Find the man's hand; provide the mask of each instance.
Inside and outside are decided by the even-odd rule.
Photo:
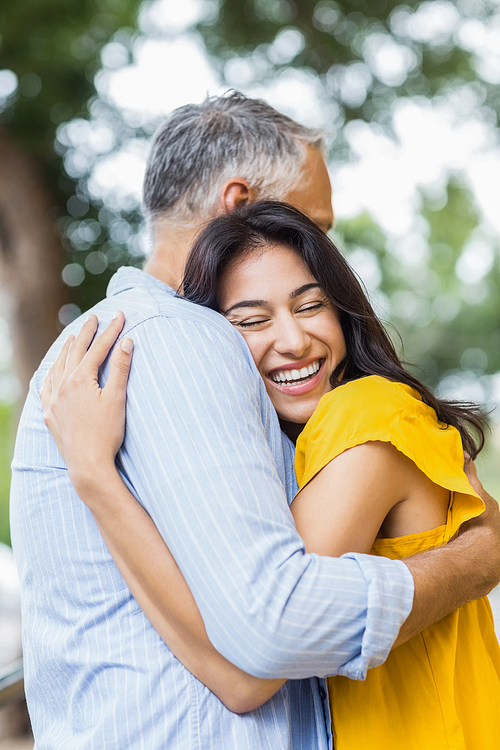
[[[119,311],[101,335],[94,339],[98,324],[96,316],[90,315],[77,337],[69,336],[46,378],[40,395],[46,424],[53,436],[60,452],[68,467],[75,490],[79,482],[114,463],[115,456],[123,440],[125,427],[126,387],[132,358],[133,344],[131,339],[125,338],[115,348],[110,359],[110,369],[106,386],[101,389],[98,380],[98,370],[108,355],[124,325],[124,315]]]
[[[481,546],[481,565],[485,586],[484,596],[500,582],[500,511],[498,503],[483,487],[477,476],[476,468],[472,460],[468,458],[465,463],[464,470],[472,487],[482,499],[485,504],[485,509],[484,513],[464,524],[460,529],[459,536],[475,532],[478,537],[478,542]]]

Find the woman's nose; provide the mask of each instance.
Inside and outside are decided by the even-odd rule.
[[[275,343],[275,350],[281,354],[289,354],[298,357],[302,356],[310,345],[310,338],[308,334],[304,329],[300,322],[292,318],[292,319],[281,323],[278,327]]]

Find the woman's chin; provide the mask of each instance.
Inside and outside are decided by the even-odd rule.
[[[294,399],[270,398],[281,422],[300,425],[303,427],[310,418],[317,407],[322,394],[316,395],[309,394],[309,398],[305,397]]]

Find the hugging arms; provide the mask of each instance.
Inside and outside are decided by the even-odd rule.
[[[402,629],[395,648],[381,664],[382,618],[391,614],[390,600],[371,592],[372,627],[362,631],[358,658],[346,659],[343,639],[356,625],[349,607],[344,610],[346,578],[341,566],[353,557],[368,578],[371,559],[405,568],[397,559],[433,554],[437,573],[450,548],[445,546],[466,524],[484,515],[485,505],[463,472],[463,445],[475,456],[484,439],[481,409],[436,398],[427,387],[403,368],[392,345],[342,254],[311,220],[285,204],[263,202],[214,219],[197,238],[187,264],[183,291],[192,301],[213,300],[209,304],[241,332],[285,432],[296,437],[295,470],[299,490],[290,507],[306,552],[274,539],[273,562],[266,571],[285,579],[284,563],[306,564],[314,576],[314,564],[337,560],[336,665],[326,654],[318,674],[336,673],[327,680],[332,735],[339,750],[368,746],[378,736],[392,748],[411,738],[411,749],[422,747],[433,735],[437,748],[446,748],[458,725],[466,747],[484,750],[495,747],[498,726],[490,717],[500,715],[500,653],[486,596],[467,603],[450,595],[429,600],[416,569],[417,591],[406,626],[424,628],[419,637],[403,642],[411,633]],[[232,661],[208,636],[193,597],[150,518],[127,490],[113,462],[123,436],[125,389],[132,342],[126,337],[111,356],[109,381],[101,391],[96,374],[123,322],[121,314],[87,351],[98,321],[92,316],[75,341],[67,341],[42,392],[46,422],[54,434],[79,495],[87,502],[132,592],[155,628],[186,667],[233,711],[245,713],[261,707],[279,691],[286,677],[293,676],[294,663],[279,663],[280,643],[263,674]],[[191,534],[196,564],[242,565],[253,578],[249,551],[264,544],[269,518],[259,508],[266,499],[258,493],[238,534],[234,518],[227,539],[238,547],[215,550],[213,559],[197,552],[198,534]],[[247,603],[250,620],[257,606],[261,620],[280,630],[285,617],[261,575]],[[318,601],[300,593],[300,580],[286,603],[288,614],[298,616],[297,603],[306,611]],[[222,629],[239,650],[247,648],[239,632],[228,630],[224,611],[218,611]],[[203,515],[208,525],[226,522],[223,506],[215,511],[212,502]],[[207,470],[221,472],[225,482],[224,456],[209,453]],[[194,439],[207,426],[193,413],[188,427]],[[70,421],[70,431],[58,430],[61,404],[65,422]],[[253,450],[254,440],[247,434],[239,450]],[[187,479],[198,489],[198,470],[193,466]],[[462,698],[466,689],[474,695],[475,708]],[[243,420],[235,426],[243,434],[248,426]],[[204,291],[199,293],[201,256]],[[331,591],[318,592],[321,605]],[[364,706],[362,722],[354,708]],[[207,585],[205,595],[220,594]],[[237,600],[227,600],[227,607],[237,607]],[[439,600],[438,613],[428,605]],[[397,639],[394,627],[388,647]],[[450,583],[449,565],[443,578]],[[239,501],[235,517],[243,511]]]
[[[253,677],[222,657],[211,644],[195,601],[186,582],[151,518],[126,487],[114,463],[115,454],[123,439],[126,385],[132,358],[130,339],[123,339],[112,351],[107,385],[100,389],[97,372],[122,329],[125,317],[120,312],[102,333],[94,339],[98,320],[92,315],[76,338],[69,338],[45,382],[42,397],[46,421],[68,466],[74,488],[90,509],[112,555],[134,596],[152,624],[173,652],[195,676],[215,693],[229,709],[239,713],[255,709],[278,689],[284,679],[262,679]],[[479,484],[473,464],[468,463],[469,481],[485,501],[486,511],[460,530],[460,534],[445,547],[404,560],[416,583],[412,609],[402,626],[394,646],[401,644],[463,604],[486,594],[496,584],[498,575],[498,505]]]

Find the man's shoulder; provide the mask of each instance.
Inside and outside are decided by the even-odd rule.
[[[134,360],[137,364],[142,357],[150,358],[152,353],[181,346],[187,360],[209,360],[229,351],[232,364],[239,360],[244,369],[254,370],[253,361],[243,337],[223,316],[212,310],[194,304],[182,298],[164,283],[136,268],[121,268],[111,280],[106,297],[67,327],[48,351],[34,377],[35,392],[39,390],[46,372],[51,367],[68,335],[77,334],[89,313],[94,313],[99,319],[99,333],[103,330],[111,320],[118,309],[125,313],[125,323],[121,336],[131,337],[136,345]]]
[[[201,336],[221,338],[230,342],[244,353],[246,349],[243,338],[224,317],[212,310],[194,304],[177,295],[175,291],[159,280],[136,268],[128,267],[119,269],[110,282],[106,298],[100,301],[84,314],[67,326],[48,352],[42,363],[44,369],[50,367],[67,336],[71,334],[76,335],[87,317],[91,312],[99,318],[99,333],[103,330],[110,321],[117,310],[123,311],[126,319],[121,336],[141,335],[142,330],[148,331],[154,328],[166,336],[182,328],[187,335],[186,345],[189,345],[190,334],[195,338]]]
[[[191,303],[183,298],[161,281],[137,269],[121,269],[110,282],[107,298],[96,305],[92,310],[103,323],[117,310],[122,310],[125,314],[126,320],[122,335],[154,337],[154,334],[168,338],[182,336],[187,349],[192,341],[198,343],[200,338],[219,342],[237,348],[246,358],[247,348],[243,338],[225,318],[213,310]]]

